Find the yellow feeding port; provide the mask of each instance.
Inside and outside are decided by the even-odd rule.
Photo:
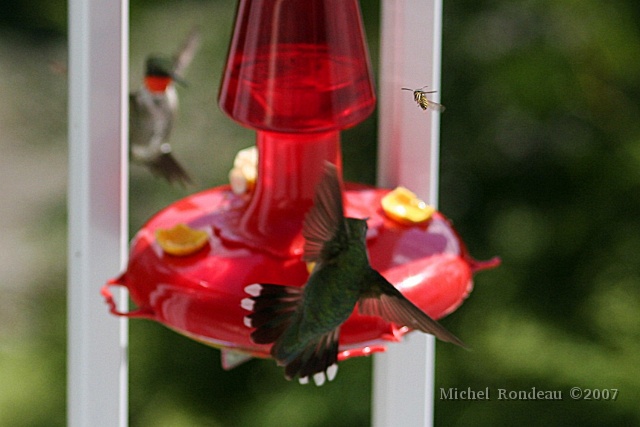
[[[189,255],[199,250],[207,243],[209,236],[206,231],[194,229],[183,223],[179,223],[175,227],[168,229],[157,229],[155,232],[156,240],[165,253],[178,256],[184,256]]]
[[[436,210],[417,197],[417,195],[404,187],[400,186],[390,192],[382,198],[381,203],[383,210],[387,216],[394,220],[404,224],[416,224],[428,221]]]

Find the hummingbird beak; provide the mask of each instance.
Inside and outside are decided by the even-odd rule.
[[[188,87],[189,86],[187,81],[177,74],[172,72],[170,75],[173,81],[180,85],[184,87]]]

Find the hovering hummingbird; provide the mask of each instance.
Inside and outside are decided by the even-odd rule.
[[[130,116],[129,127],[130,150],[132,161],[147,167],[155,175],[162,176],[170,182],[177,182],[183,185],[192,183],[191,179],[184,169],[173,156],[171,146],[167,141],[171,132],[178,108],[178,100],[174,82],[185,84],[181,77],[192,59],[199,45],[200,39],[199,31],[193,29],[178,52],[172,59],[155,56],[148,56],[145,65],[145,74],[142,86],[136,91],[130,94],[129,99]]]
[[[423,91],[427,87],[425,86],[418,89],[402,88],[400,89],[405,90],[413,91],[414,99],[419,106],[424,110],[430,109],[435,111],[442,112],[446,109],[444,106],[438,103],[429,100],[426,95],[431,93],[435,93],[437,91]]]
[[[367,219],[344,218],[341,186],[335,165],[327,164],[325,174],[317,188],[314,205],[304,220],[302,233],[305,240],[303,261],[316,263],[306,284],[303,288],[271,284],[251,284],[244,289],[251,297],[242,300],[241,306],[252,313],[245,317],[245,325],[255,329],[251,334],[252,340],[258,344],[274,343],[271,349],[271,354],[278,364],[285,367],[285,378],[291,379],[297,376],[302,384],[307,384],[311,375],[317,385],[322,385],[327,379],[331,381],[337,373],[338,343],[341,325],[351,315],[357,303],[361,314],[381,317],[386,321],[435,335],[441,340],[464,346],[460,340],[407,299],[379,273],[370,266],[366,246]]]

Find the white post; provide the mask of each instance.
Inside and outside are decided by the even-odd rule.
[[[128,165],[127,150],[128,100],[128,0],[69,0],[69,125],[68,250],[68,425],[72,427],[101,426],[110,427],[127,425],[127,376],[127,321],[109,315],[99,291],[103,283],[123,268],[127,251]],[[121,293],[120,304],[127,303]]]
[[[381,56],[380,67],[378,182],[380,186],[391,187],[401,184],[409,188],[431,204],[437,207],[438,193],[439,113],[420,109],[413,99],[412,92],[402,91],[401,87],[419,88],[426,85],[428,90],[440,90],[442,19],[442,0],[382,0]],[[374,356],[373,422],[374,427],[427,427],[433,425],[434,375],[434,340],[432,336],[414,332],[405,337],[405,343],[389,345],[387,353]],[[440,93],[429,94],[429,99],[438,102]]]

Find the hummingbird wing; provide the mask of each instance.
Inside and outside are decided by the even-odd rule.
[[[303,225],[302,234],[305,239],[303,261],[308,262],[313,262],[331,259],[346,243],[339,239],[347,237],[344,215],[341,186],[336,166],[326,162],[324,175],[317,187],[313,206],[305,218]]]
[[[252,341],[257,344],[267,344],[274,343],[271,349],[271,354],[279,365],[285,366],[285,376],[288,380],[298,376],[301,383],[307,383],[311,375],[317,385],[321,385],[327,380],[332,381],[337,372],[338,343],[339,327],[323,334],[319,334],[310,339],[301,339],[298,332],[298,308],[303,296],[303,288],[270,284],[253,284],[245,287],[245,292],[252,296],[242,300],[241,305],[243,309],[253,312],[244,318],[244,322],[247,327],[256,328],[251,334]]]
[[[194,27],[189,34],[178,51],[174,56],[173,61],[172,73],[177,76],[182,77],[186,69],[190,64],[200,45],[201,37],[200,32],[198,27]]]
[[[436,321],[430,317],[405,297],[377,271],[370,269],[368,280],[368,289],[361,297],[359,301],[359,312],[364,315],[378,316],[389,322],[402,326],[406,326],[435,336],[441,340],[455,344],[466,348],[465,344],[459,339]]]

